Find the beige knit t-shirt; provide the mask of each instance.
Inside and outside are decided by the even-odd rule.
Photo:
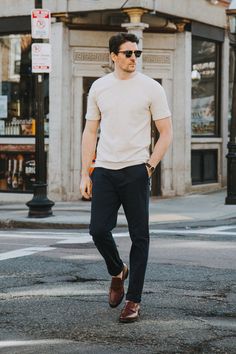
[[[126,167],[143,163],[147,161],[149,157],[149,148],[151,140],[151,119],[157,120],[169,117],[171,115],[164,90],[159,83],[145,75],[137,72],[131,79],[125,80],[120,80],[115,77],[113,72],[93,82],[89,93],[86,120],[100,120],[100,136],[97,148],[97,153],[95,167],[102,167],[110,169],[120,169]]]

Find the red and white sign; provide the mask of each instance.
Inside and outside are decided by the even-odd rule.
[[[32,45],[32,73],[50,73],[51,71],[51,45],[48,43],[35,43],[33,44]]]
[[[32,38],[35,39],[46,39],[50,38],[51,20],[51,15],[49,10],[43,9],[33,9],[31,12],[31,30]]]

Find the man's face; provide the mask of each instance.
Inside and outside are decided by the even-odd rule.
[[[116,54],[112,53],[112,60],[114,61],[117,68],[118,69],[125,72],[130,73],[134,72],[136,69],[136,63],[137,59],[133,53],[131,57],[129,58],[126,57],[125,53],[120,53],[127,50],[129,50],[134,51],[138,49],[137,44],[132,42],[126,42],[122,44],[119,49],[119,53]]]

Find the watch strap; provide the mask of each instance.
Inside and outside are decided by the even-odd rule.
[[[146,163],[145,164],[152,173],[154,172],[155,168],[154,166],[151,166],[148,162]]]

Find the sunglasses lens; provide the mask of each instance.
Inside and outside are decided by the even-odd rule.
[[[132,58],[130,57],[134,54],[137,58],[141,56],[142,52],[141,50],[137,50],[133,51],[131,50],[127,50],[125,51],[121,51],[117,53],[121,53],[125,54],[126,58]]]
[[[137,58],[141,56],[142,52],[143,51],[138,50],[136,51],[134,51],[134,53]]]
[[[132,56],[133,52],[134,51],[130,51],[128,50],[126,52],[125,50],[125,55],[128,59],[129,58]]]

